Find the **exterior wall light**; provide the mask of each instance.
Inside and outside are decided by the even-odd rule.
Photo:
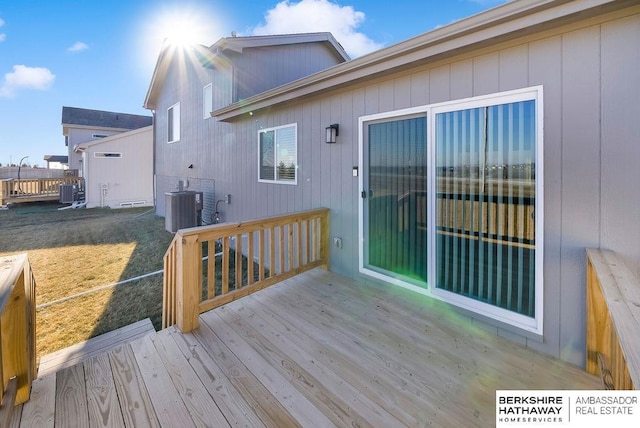
[[[326,143],[331,144],[332,144],[336,143],[336,138],[339,134],[339,125],[337,124],[332,124],[326,128]]]

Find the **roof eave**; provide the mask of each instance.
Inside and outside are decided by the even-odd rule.
[[[358,58],[243,100],[212,112],[212,116],[221,121],[231,121],[244,114],[338,87],[405,67],[414,66],[419,62],[425,64],[443,59],[446,55],[450,56],[485,44],[522,36],[527,29],[549,22],[605,5],[617,8],[628,7],[634,1],[598,0],[571,1],[567,0],[521,0],[514,1],[412,38],[397,44]]]
[[[169,44],[165,41],[162,47],[155,66],[147,93],[142,107],[149,110],[154,110],[156,107],[156,101],[158,89],[158,83],[163,80],[167,72],[168,66],[165,61]]]

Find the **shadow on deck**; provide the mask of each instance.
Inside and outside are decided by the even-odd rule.
[[[34,381],[31,400],[15,411],[15,422],[21,417],[23,426],[77,426],[87,424],[118,426],[198,426],[208,424],[216,426],[416,426],[420,425],[482,427],[495,425],[495,391],[499,389],[601,389],[599,379],[574,366],[543,355],[482,330],[441,303],[398,288],[354,281],[321,269],[315,269],[201,315],[199,329],[183,335],[174,326]]]

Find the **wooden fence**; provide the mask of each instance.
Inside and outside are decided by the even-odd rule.
[[[81,185],[82,177],[65,177],[61,178],[14,179],[0,180],[0,204],[3,205],[10,202],[20,202],[26,200],[46,200],[50,199],[54,200],[58,198],[61,184],[74,184]]]
[[[29,400],[31,384],[36,375],[35,332],[35,282],[28,258],[26,254],[0,258],[0,340],[1,344],[0,355],[0,377],[3,383],[3,387],[0,391],[3,417],[10,411],[14,404],[20,404]]]
[[[601,375],[605,389],[629,390],[640,388],[640,284],[618,255],[610,251],[587,249],[587,361],[586,368],[589,373]]]
[[[329,209],[323,208],[293,214],[237,223],[229,223],[178,230],[164,257],[163,306],[163,328],[176,324],[183,333],[197,328],[199,314],[321,265],[328,269]]]

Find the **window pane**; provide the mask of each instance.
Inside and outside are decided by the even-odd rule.
[[[534,216],[535,198],[535,101],[523,101],[514,103],[436,114],[436,287],[531,317],[535,315],[535,220]]]
[[[168,117],[167,120],[167,141],[170,142],[178,141],[180,138],[180,104],[178,103],[167,110]]]
[[[368,244],[366,250],[366,264],[368,268],[396,277],[401,277],[422,286],[426,285],[427,273],[427,194],[426,190],[427,156],[426,117],[417,117],[408,119],[372,124],[368,128],[368,196],[366,200]]]
[[[180,125],[180,105],[179,103],[174,106],[174,110],[173,123],[174,121],[173,130],[173,141],[177,141],[180,140],[180,131],[181,133]]]
[[[167,139],[168,143],[173,141],[173,131],[174,133],[173,126],[173,119],[174,113],[173,108],[169,108],[168,111],[168,118],[167,125],[168,123],[167,135]]]
[[[207,84],[203,89],[203,118],[207,119],[211,117],[211,111],[213,110],[212,103],[212,84]]]
[[[296,143],[295,126],[277,129],[276,145],[277,143],[277,162],[278,166],[277,171],[277,179],[287,181],[295,181],[296,163]]]
[[[275,176],[274,166],[275,164],[275,153],[274,149],[275,131],[268,131],[259,133],[260,141],[260,179],[265,180],[274,180]]]

